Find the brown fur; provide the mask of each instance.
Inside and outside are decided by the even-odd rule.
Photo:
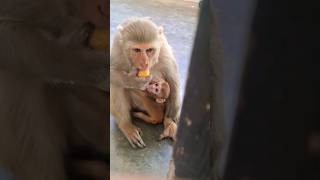
[[[161,93],[157,95],[146,90],[144,91],[139,91],[137,92],[141,99],[141,106],[137,108],[140,109],[144,111],[145,112],[133,112],[133,116],[143,120],[148,123],[157,124],[162,123],[163,121],[166,104],[166,102],[160,103],[159,103],[155,100],[159,99],[163,99],[166,100],[168,97],[170,92],[170,88],[168,84],[168,83],[161,79],[161,80],[157,82],[160,84],[161,89]],[[146,112],[147,114],[143,113]]]

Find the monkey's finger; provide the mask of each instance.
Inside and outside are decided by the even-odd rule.
[[[137,80],[146,85],[147,85],[151,82],[152,78],[152,75],[145,77],[136,77]]]
[[[135,139],[136,139],[138,143],[145,147],[146,146],[141,137],[139,133],[139,130],[135,135]]]
[[[144,85],[144,86],[139,89],[143,91],[146,90],[148,85]]]
[[[145,148],[146,146],[146,145],[139,134],[137,134],[136,137],[140,144],[142,144]]]
[[[135,143],[138,147],[143,148],[144,147],[143,144],[141,144],[137,138],[135,138],[133,139],[134,145]]]
[[[163,134],[160,134],[160,136],[158,140],[162,140],[166,137],[165,133],[161,133]]]
[[[137,128],[138,133],[141,137],[143,134],[141,128]]]
[[[167,135],[169,134],[165,135],[167,134],[161,134],[158,140],[162,140],[166,138],[170,138],[171,139],[175,142],[176,142],[176,137],[172,135]]]
[[[127,74],[130,76],[131,76],[135,77],[138,71],[136,68],[134,68]]]
[[[163,130],[163,131],[160,135],[159,141],[160,140],[161,140],[168,136],[169,132],[168,134],[168,129],[167,129]]]
[[[144,78],[145,82],[146,82],[145,86],[148,86],[149,84],[152,80],[153,76],[151,75],[149,76]]]
[[[146,76],[146,80],[149,82],[151,82],[151,81],[153,77],[153,75],[151,73],[147,78]]]
[[[137,148],[135,144],[134,145],[134,141],[133,143],[132,140],[129,141],[131,145],[135,150]]]
[[[167,136],[170,138],[174,141],[176,141],[176,137],[175,133],[171,133]]]
[[[133,148],[136,148],[135,144],[134,144],[130,138],[127,138],[129,142]]]
[[[174,132],[170,131],[167,137],[173,140],[174,141],[176,141],[176,136]]]
[[[174,130],[171,130],[168,136],[169,137],[174,141],[176,141],[176,134]]]
[[[175,143],[177,140],[176,136],[173,136],[172,139]]]

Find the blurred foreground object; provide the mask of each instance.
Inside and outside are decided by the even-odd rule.
[[[320,111],[319,107],[320,97],[320,70],[319,56],[316,50],[318,46],[319,22],[315,17],[320,11],[316,11],[316,5],[312,3],[292,2],[278,1],[246,0],[242,1],[228,0],[204,0],[201,4],[199,23],[189,70],[189,75],[178,133],[178,140],[174,150],[175,174],[178,178],[195,179],[214,179],[235,180],[316,180],[320,179]],[[223,51],[223,62],[221,54],[219,46]],[[217,15],[218,23],[214,20]],[[198,81],[205,78],[207,81]]]
[[[109,43],[109,34],[107,29],[99,28],[95,28],[90,36],[89,41],[89,45],[94,49],[102,50],[106,50],[109,46],[108,41]]]
[[[213,174],[213,168],[216,168],[216,163],[223,140],[223,126],[220,124],[223,119],[223,99],[222,88],[223,64],[221,56],[221,51],[219,44],[215,17],[212,12],[213,8],[211,2],[204,0],[201,4],[198,26],[195,39],[188,75],[188,79],[183,104],[179,126],[178,127],[177,142],[174,148],[174,154],[175,174],[178,178],[195,179],[214,179],[217,174]]]
[[[251,179],[256,180],[282,180],[286,179],[295,180],[320,180],[320,110],[319,106],[320,98],[320,73],[319,54],[316,49],[319,45],[319,22],[317,18],[320,13],[315,7],[315,3],[293,2],[281,1],[272,0],[266,1],[257,1],[249,38],[249,46],[243,76],[233,132],[227,158],[225,173],[225,180]]]
[[[0,167],[0,180],[13,180],[13,179],[5,170]]]

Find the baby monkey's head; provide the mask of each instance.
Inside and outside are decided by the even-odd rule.
[[[152,97],[156,100],[157,103],[164,103],[169,96],[170,92],[170,88],[168,83],[162,79],[158,81],[151,81],[147,87],[146,89],[147,91],[150,95]]]

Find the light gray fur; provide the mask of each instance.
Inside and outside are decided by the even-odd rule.
[[[111,113],[115,118],[120,127],[123,123],[131,123],[130,111],[133,105],[137,105],[137,102],[131,102],[138,97],[132,98],[130,96],[132,91],[138,91],[142,86],[150,81],[150,77],[149,79],[138,78],[129,74],[134,69],[131,64],[126,53],[128,50],[126,45],[131,42],[140,43],[149,43],[156,42],[158,47],[154,59],[150,60],[151,67],[150,71],[153,78],[161,77],[168,82],[171,90],[169,98],[167,100],[167,106],[165,116],[177,123],[179,118],[180,109],[181,105],[179,97],[179,82],[178,69],[176,61],[170,46],[167,41],[165,36],[162,31],[162,27],[158,27],[150,20],[146,18],[130,18],[118,26],[118,30],[115,35],[112,46],[111,51],[110,80],[111,84],[110,93],[110,103]]]

